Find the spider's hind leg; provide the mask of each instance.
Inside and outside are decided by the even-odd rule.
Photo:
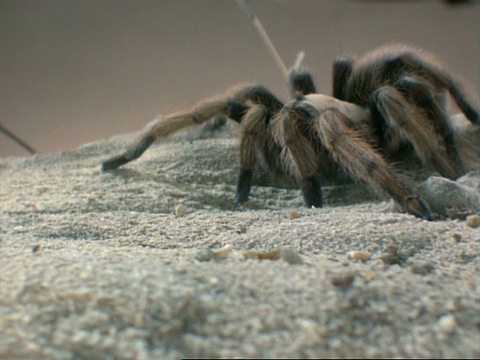
[[[393,57],[387,61],[386,73],[395,73],[399,71],[408,74],[418,75],[424,82],[441,89],[448,91],[460,109],[469,121],[476,125],[480,125],[480,116],[479,112],[469,100],[459,81],[452,76],[449,72],[445,70],[441,64],[436,64],[434,59],[432,62],[428,57],[419,56],[416,54],[408,51]]]
[[[460,86],[453,79],[449,79],[447,88],[458,106],[462,111],[466,117],[466,118],[470,120],[473,124],[480,125],[480,114],[469,101]]]
[[[448,114],[442,105],[435,96],[432,88],[425,83],[412,77],[404,76],[395,82],[394,86],[408,99],[414,103],[422,112],[439,135],[442,140],[443,144],[448,155],[456,172],[455,177],[465,173],[465,171],[456,144],[454,136],[454,131]]]
[[[379,139],[385,147],[390,143],[405,141],[409,142],[413,147],[418,157],[425,163],[431,163],[439,171],[441,175],[453,179],[458,177],[462,172],[456,164],[450,160],[444,147],[440,143],[445,140],[436,132],[434,123],[430,121],[425,121],[425,115],[420,113],[416,106],[412,106],[401,92],[393,86],[386,85],[375,90],[369,98],[371,113],[376,117],[380,117],[382,125],[385,128],[379,133],[388,134],[392,137],[389,139]],[[448,121],[444,120],[440,120],[441,126],[444,130],[445,134],[448,134]],[[435,109],[435,105],[430,104],[430,108]],[[426,109],[431,112],[431,109]]]
[[[337,57],[334,62],[333,69],[333,97],[345,101],[347,96],[346,97],[346,92],[347,82],[353,68],[354,60],[353,58],[345,57]]]
[[[456,79],[448,72],[426,61],[422,61],[418,59],[411,58],[408,65],[412,66],[414,73],[424,74],[423,75],[427,81],[449,92],[455,102],[466,117],[472,124],[480,125],[480,114],[478,109],[472,104],[462,86],[460,81]]]

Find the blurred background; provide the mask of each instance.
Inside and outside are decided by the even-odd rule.
[[[139,130],[157,115],[177,111],[213,94],[218,93],[240,82],[261,82],[285,99],[288,95],[283,78],[249,20],[234,0],[0,0],[0,124],[29,143],[39,154],[71,149],[90,141]],[[470,84],[470,89],[478,94],[480,85],[480,1],[410,0],[397,1],[391,0],[246,0],[261,21],[285,63],[290,67],[300,49],[307,53],[303,64],[313,71],[319,91],[331,94],[331,70],[333,59],[339,54],[360,54],[385,43],[401,42],[421,47],[436,54],[452,71]],[[0,156],[30,156],[27,152],[0,132]]]

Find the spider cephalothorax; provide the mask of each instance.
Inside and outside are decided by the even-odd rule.
[[[333,97],[353,103],[370,110],[371,114],[370,126],[375,137],[376,145],[382,149],[384,156],[398,152],[403,145],[410,145],[424,164],[431,165],[443,176],[454,179],[465,173],[466,167],[459,154],[454,132],[445,104],[445,97],[448,92],[470,123],[480,125],[479,113],[470,103],[457,80],[431,55],[422,50],[403,45],[392,45],[381,47],[358,58],[340,57],[335,60],[334,67]]]
[[[413,83],[416,90],[405,99],[392,97],[398,90],[383,87],[402,66],[387,65],[392,58],[387,56],[373,68],[386,67],[382,74],[370,74],[357,79],[363,72],[357,70],[353,61],[344,59],[336,62],[334,76],[334,95],[338,98],[317,94],[310,74],[297,68],[291,70],[289,80],[291,95],[297,98],[286,105],[263,86],[255,85],[238,87],[217,98],[207,100],[197,104],[189,111],[170,115],[148,126],[136,141],[123,153],[103,162],[101,170],[111,170],[137,158],[157,139],[166,137],[179,130],[206,122],[218,116],[224,116],[240,123],[242,130],[240,142],[240,169],[235,197],[236,203],[248,200],[254,169],[261,167],[271,172],[279,172],[293,176],[299,183],[305,203],[309,207],[321,207],[323,203],[321,184],[322,174],[336,168],[344,169],[352,178],[361,180],[386,192],[409,213],[427,219],[432,219],[426,204],[416,195],[374,146],[380,146],[384,154],[388,155],[387,149],[395,149],[398,138],[410,140],[422,160],[432,162],[449,175],[455,175],[462,172],[458,158],[451,165],[449,156],[431,154],[422,157],[423,153],[433,147],[422,144],[423,139],[436,138],[435,151],[444,143],[445,152],[453,157],[458,155],[448,117],[444,119],[436,120],[437,113],[444,114],[443,106],[437,98],[437,93],[443,88],[433,80],[413,81],[414,71],[404,82]],[[455,85],[458,102],[474,112],[461,93],[459,87]],[[423,116],[412,115],[418,110]],[[363,87],[356,93],[356,86]],[[347,98],[350,102],[340,100]]]

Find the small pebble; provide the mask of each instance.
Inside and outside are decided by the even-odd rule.
[[[330,277],[330,281],[332,285],[339,288],[344,289],[350,286],[353,282],[355,277],[355,273],[353,272],[348,271],[346,272],[345,272],[334,274]]]
[[[467,216],[466,221],[466,225],[472,228],[475,228],[480,227],[480,215],[469,215],[471,216]]]
[[[405,262],[409,255],[404,253],[399,252],[397,247],[394,245],[389,245],[386,249],[386,253],[381,255],[379,258],[384,264],[388,266],[397,264],[401,264]]]
[[[379,258],[384,264],[388,266],[388,265],[392,265],[396,263],[397,263],[395,256],[393,254],[387,253],[389,254],[384,254],[380,256],[379,257]]]
[[[289,213],[288,218],[290,219],[294,219],[299,217],[299,214],[297,210],[295,209],[294,209]]]
[[[222,248],[214,250],[210,249],[203,250],[199,250],[195,256],[196,260],[200,261],[221,260],[225,259],[233,248],[233,246],[231,245],[227,245]]]
[[[425,275],[431,272],[434,268],[433,264],[429,262],[425,261],[417,261],[419,262],[412,263],[410,266],[411,271],[415,274],[421,275]]]
[[[208,281],[209,285],[212,286],[217,286],[219,283],[219,279],[216,277],[211,277]]]
[[[265,259],[272,260],[276,260],[280,259],[280,250],[266,251],[262,251],[251,249],[253,250],[246,250],[242,251],[242,255],[247,259],[251,258],[255,258],[263,260]]]
[[[375,272],[369,271],[364,273],[363,274],[364,278],[369,281],[374,279],[375,277]]]
[[[136,313],[133,318],[133,325],[137,328],[141,328],[143,327],[145,322],[144,315],[139,313]]]
[[[457,323],[455,317],[452,315],[448,314],[441,317],[438,321],[438,328],[443,332],[451,334],[455,331],[457,327]]]
[[[247,229],[246,225],[242,224],[241,224],[237,230],[236,232],[239,234],[243,234],[246,233]]]
[[[182,217],[187,213],[187,209],[184,205],[180,204],[175,207],[175,216],[178,217]]]
[[[286,248],[282,248],[281,250],[280,248],[280,258],[286,262],[292,265],[301,264],[303,263],[303,260],[301,256],[296,252],[290,249]]]
[[[347,254],[347,259],[350,259],[359,260],[363,262],[364,262],[370,259],[371,258],[371,254],[369,252],[359,251],[352,251],[348,253]]]
[[[453,240],[455,243],[459,243],[460,242],[462,237],[461,236],[460,234],[456,233],[455,232],[452,236]]]

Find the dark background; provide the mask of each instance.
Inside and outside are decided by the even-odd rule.
[[[136,131],[159,114],[179,110],[201,99],[230,87],[238,82],[259,82],[269,87],[282,97],[288,96],[282,76],[248,19],[233,0],[0,0],[0,124],[20,136],[41,153],[46,153],[75,148],[83,143],[121,133]],[[379,45],[391,42],[402,42],[421,47],[433,52],[448,65],[453,72],[469,82],[473,91],[479,92],[479,63],[480,1],[454,6],[440,0],[411,1],[311,0],[247,0],[265,27],[285,63],[292,64],[298,51],[306,51],[304,64],[313,71],[320,91],[331,94],[331,65],[335,55],[362,53]],[[29,154],[0,133],[0,156],[24,156]]]

